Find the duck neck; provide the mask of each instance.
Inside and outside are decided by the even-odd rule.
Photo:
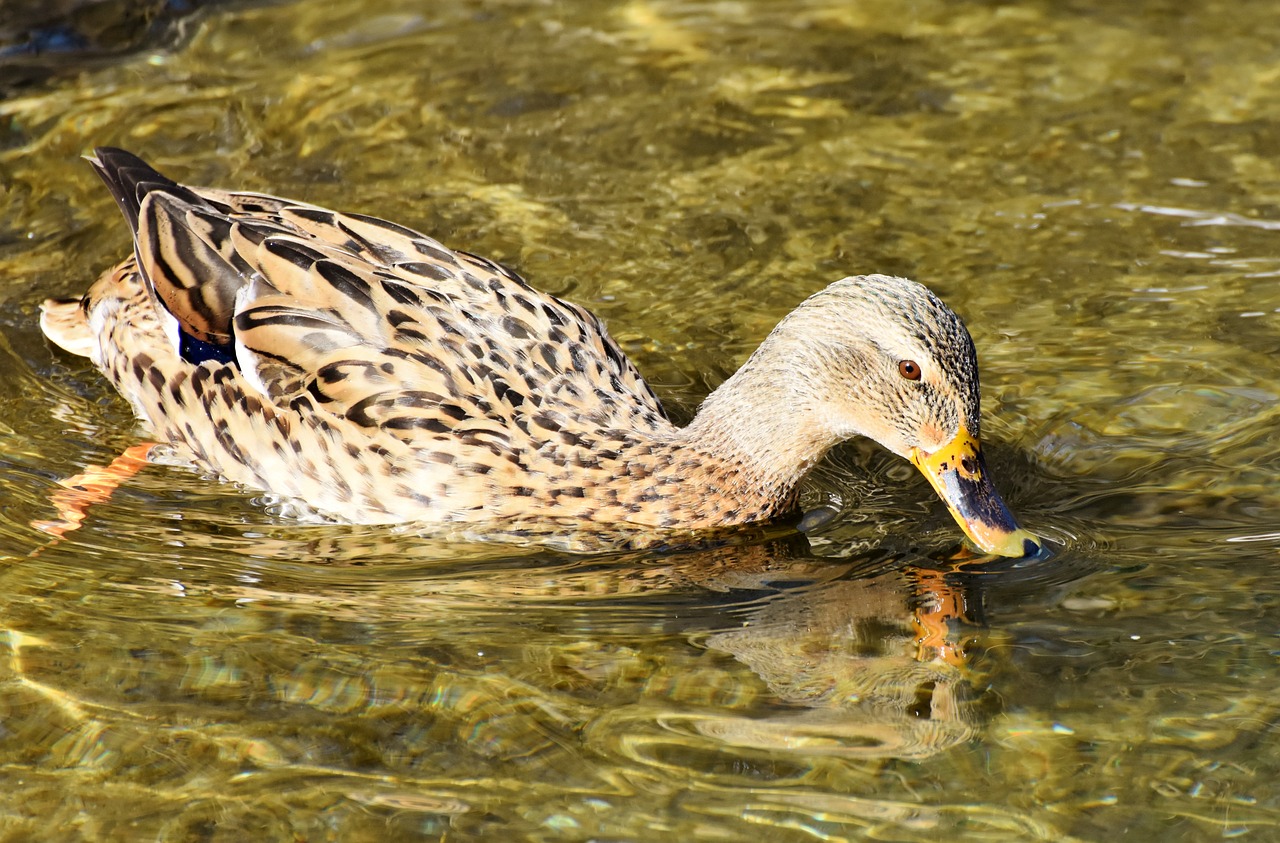
[[[708,456],[708,461],[723,467],[725,491],[746,498],[762,498],[775,501],[778,509],[788,504],[799,481],[838,439],[828,433],[805,380],[798,378],[794,365],[758,351],[743,367],[706,398],[692,422],[681,431],[682,446]]]

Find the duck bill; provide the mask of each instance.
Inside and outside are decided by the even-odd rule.
[[[929,454],[913,448],[909,459],[928,479],[964,532],[975,545],[985,553],[1014,557],[1031,555],[1039,551],[1041,545],[1032,534],[1020,528],[991,481],[978,440],[962,426],[952,442]]]

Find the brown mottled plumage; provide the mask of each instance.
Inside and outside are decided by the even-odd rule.
[[[42,328],[61,348],[91,357],[159,438],[186,450],[197,465],[234,481],[296,500],[343,520],[366,523],[528,523],[542,518],[616,530],[695,530],[768,520],[791,506],[799,479],[834,443],[867,434],[902,456],[923,458],[953,441],[960,430],[978,436],[977,369],[972,343],[960,320],[922,285],[883,276],[844,278],[810,298],[779,324],[743,368],[710,396],[687,428],[673,426],[652,391],[593,313],[535,290],[509,270],[389,222],[265,195],[181,187],[125,151],[101,148],[91,161],[115,196],[134,233],[134,256],[103,275],[80,301],[46,303]],[[975,437],[966,474],[986,482]],[[915,381],[902,373],[900,361],[917,363],[924,375]],[[993,552],[1023,553],[1021,539]]]

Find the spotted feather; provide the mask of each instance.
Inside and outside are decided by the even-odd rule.
[[[708,398],[689,427],[673,426],[657,397],[596,316],[580,306],[537,291],[509,269],[392,222],[257,193],[192,188],[177,184],[126,151],[100,148],[91,161],[117,201],[133,233],[134,255],[102,275],[79,302],[47,302],[41,326],[62,349],[91,357],[154,432],[207,471],[352,522],[495,525],[494,532],[547,537],[547,524],[633,536],[722,527],[771,519],[791,508],[799,479],[835,442],[861,433],[914,460],[959,442],[972,450],[964,464],[981,492],[993,497],[977,448],[977,376],[971,342],[957,316],[918,283],[881,276],[849,277],[814,295],[781,323],[740,370]],[[924,374],[918,384],[904,383],[896,372],[908,355]],[[1001,505],[984,508],[982,517],[1000,522]],[[1009,516],[997,528],[1021,535]],[[1012,552],[1009,538],[995,552]]]

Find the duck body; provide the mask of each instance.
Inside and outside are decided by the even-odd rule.
[[[227,479],[297,501],[337,519],[359,523],[472,523],[551,519],[635,530],[717,528],[772,519],[793,506],[795,487],[808,468],[838,441],[861,432],[906,455],[911,444],[892,429],[924,426],[941,444],[962,427],[977,432],[976,363],[967,331],[936,297],[914,282],[877,276],[845,279],[816,294],[779,325],[747,364],[708,399],[689,427],[673,425],[654,393],[596,316],[579,306],[535,290],[506,268],[390,222],[262,194],[184,187],[122,150],[100,149],[91,161],[116,199],[133,233],[134,255],[106,273],[79,300],[45,302],[41,328],[57,345],[92,359],[156,436],[184,451],[197,466]],[[861,421],[870,361],[831,335],[842,323],[892,323],[905,303],[908,349],[890,348],[887,357],[923,356],[931,345],[959,343],[961,373],[928,364],[942,393],[900,418],[876,412]],[[911,393],[899,372],[872,377]],[[938,322],[942,328],[922,331],[911,319]]]

